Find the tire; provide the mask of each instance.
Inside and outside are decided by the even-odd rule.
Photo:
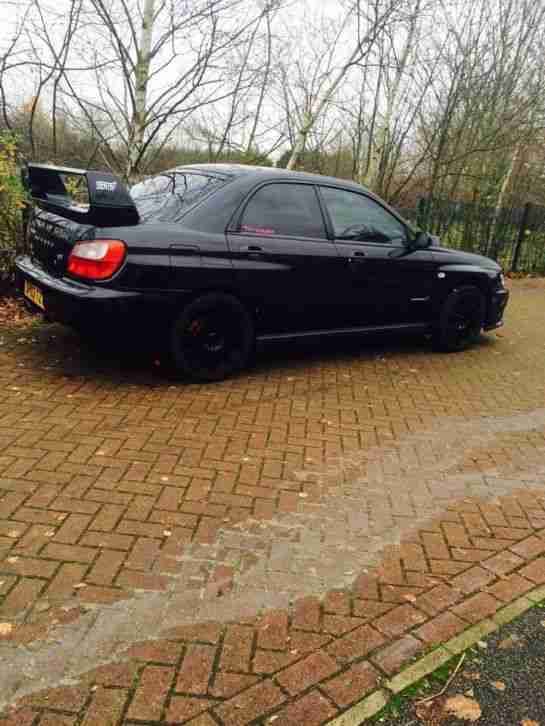
[[[224,293],[210,293],[196,299],[187,305],[172,326],[170,340],[172,359],[177,370],[193,381],[206,382],[221,381],[245,367],[253,350],[255,342],[255,333],[252,317],[242,303],[234,297]]]
[[[448,352],[456,352],[465,350],[477,342],[482,330],[485,313],[485,300],[481,291],[476,286],[468,285],[457,288],[450,293],[443,305],[440,316],[438,329],[435,334],[435,343],[439,349]]]

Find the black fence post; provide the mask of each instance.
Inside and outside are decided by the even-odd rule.
[[[524,205],[519,231],[518,238],[515,245],[511,266],[511,272],[517,272],[521,248],[526,235],[526,230],[528,225],[532,204],[529,202]]]
[[[418,199],[416,212],[417,214],[416,219],[416,223],[419,228],[425,229],[427,225],[428,209],[428,204],[429,200],[427,198],[421,197]]]

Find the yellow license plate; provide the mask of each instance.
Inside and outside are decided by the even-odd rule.
[[[24,295],[36,305],[43,310],[45,310],[44,300],[42,291],[38,288],[25,280],[24,285]]]

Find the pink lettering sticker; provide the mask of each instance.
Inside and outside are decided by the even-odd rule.
[[[241,225],[241,231],[244,232],[263,235],[274,235],[276,230],[269,228],[264,228],[253,225]]]

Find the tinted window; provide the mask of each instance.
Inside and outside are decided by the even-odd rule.
[[[270,184],[258,190],[250,200],[244,212],[241,224],[240,232],[274,236],[292,236],[318,238],[326,237],[321,211],[314,188],[305,184]]]
[[[158,175],[133,186],[130,191],[142,219],[154,218],[160,221],[174,221],[191,205],[222,184],[225,180],[215,177],[211,177],[201,174],[193,173],[173,172],[171,173]]]
[[[322,187],[321,191],[333,225],[335,237],[341,239],[399,244],[407,237],[406,227],[379,204],[369,197],[347,191],[326,187]]]

